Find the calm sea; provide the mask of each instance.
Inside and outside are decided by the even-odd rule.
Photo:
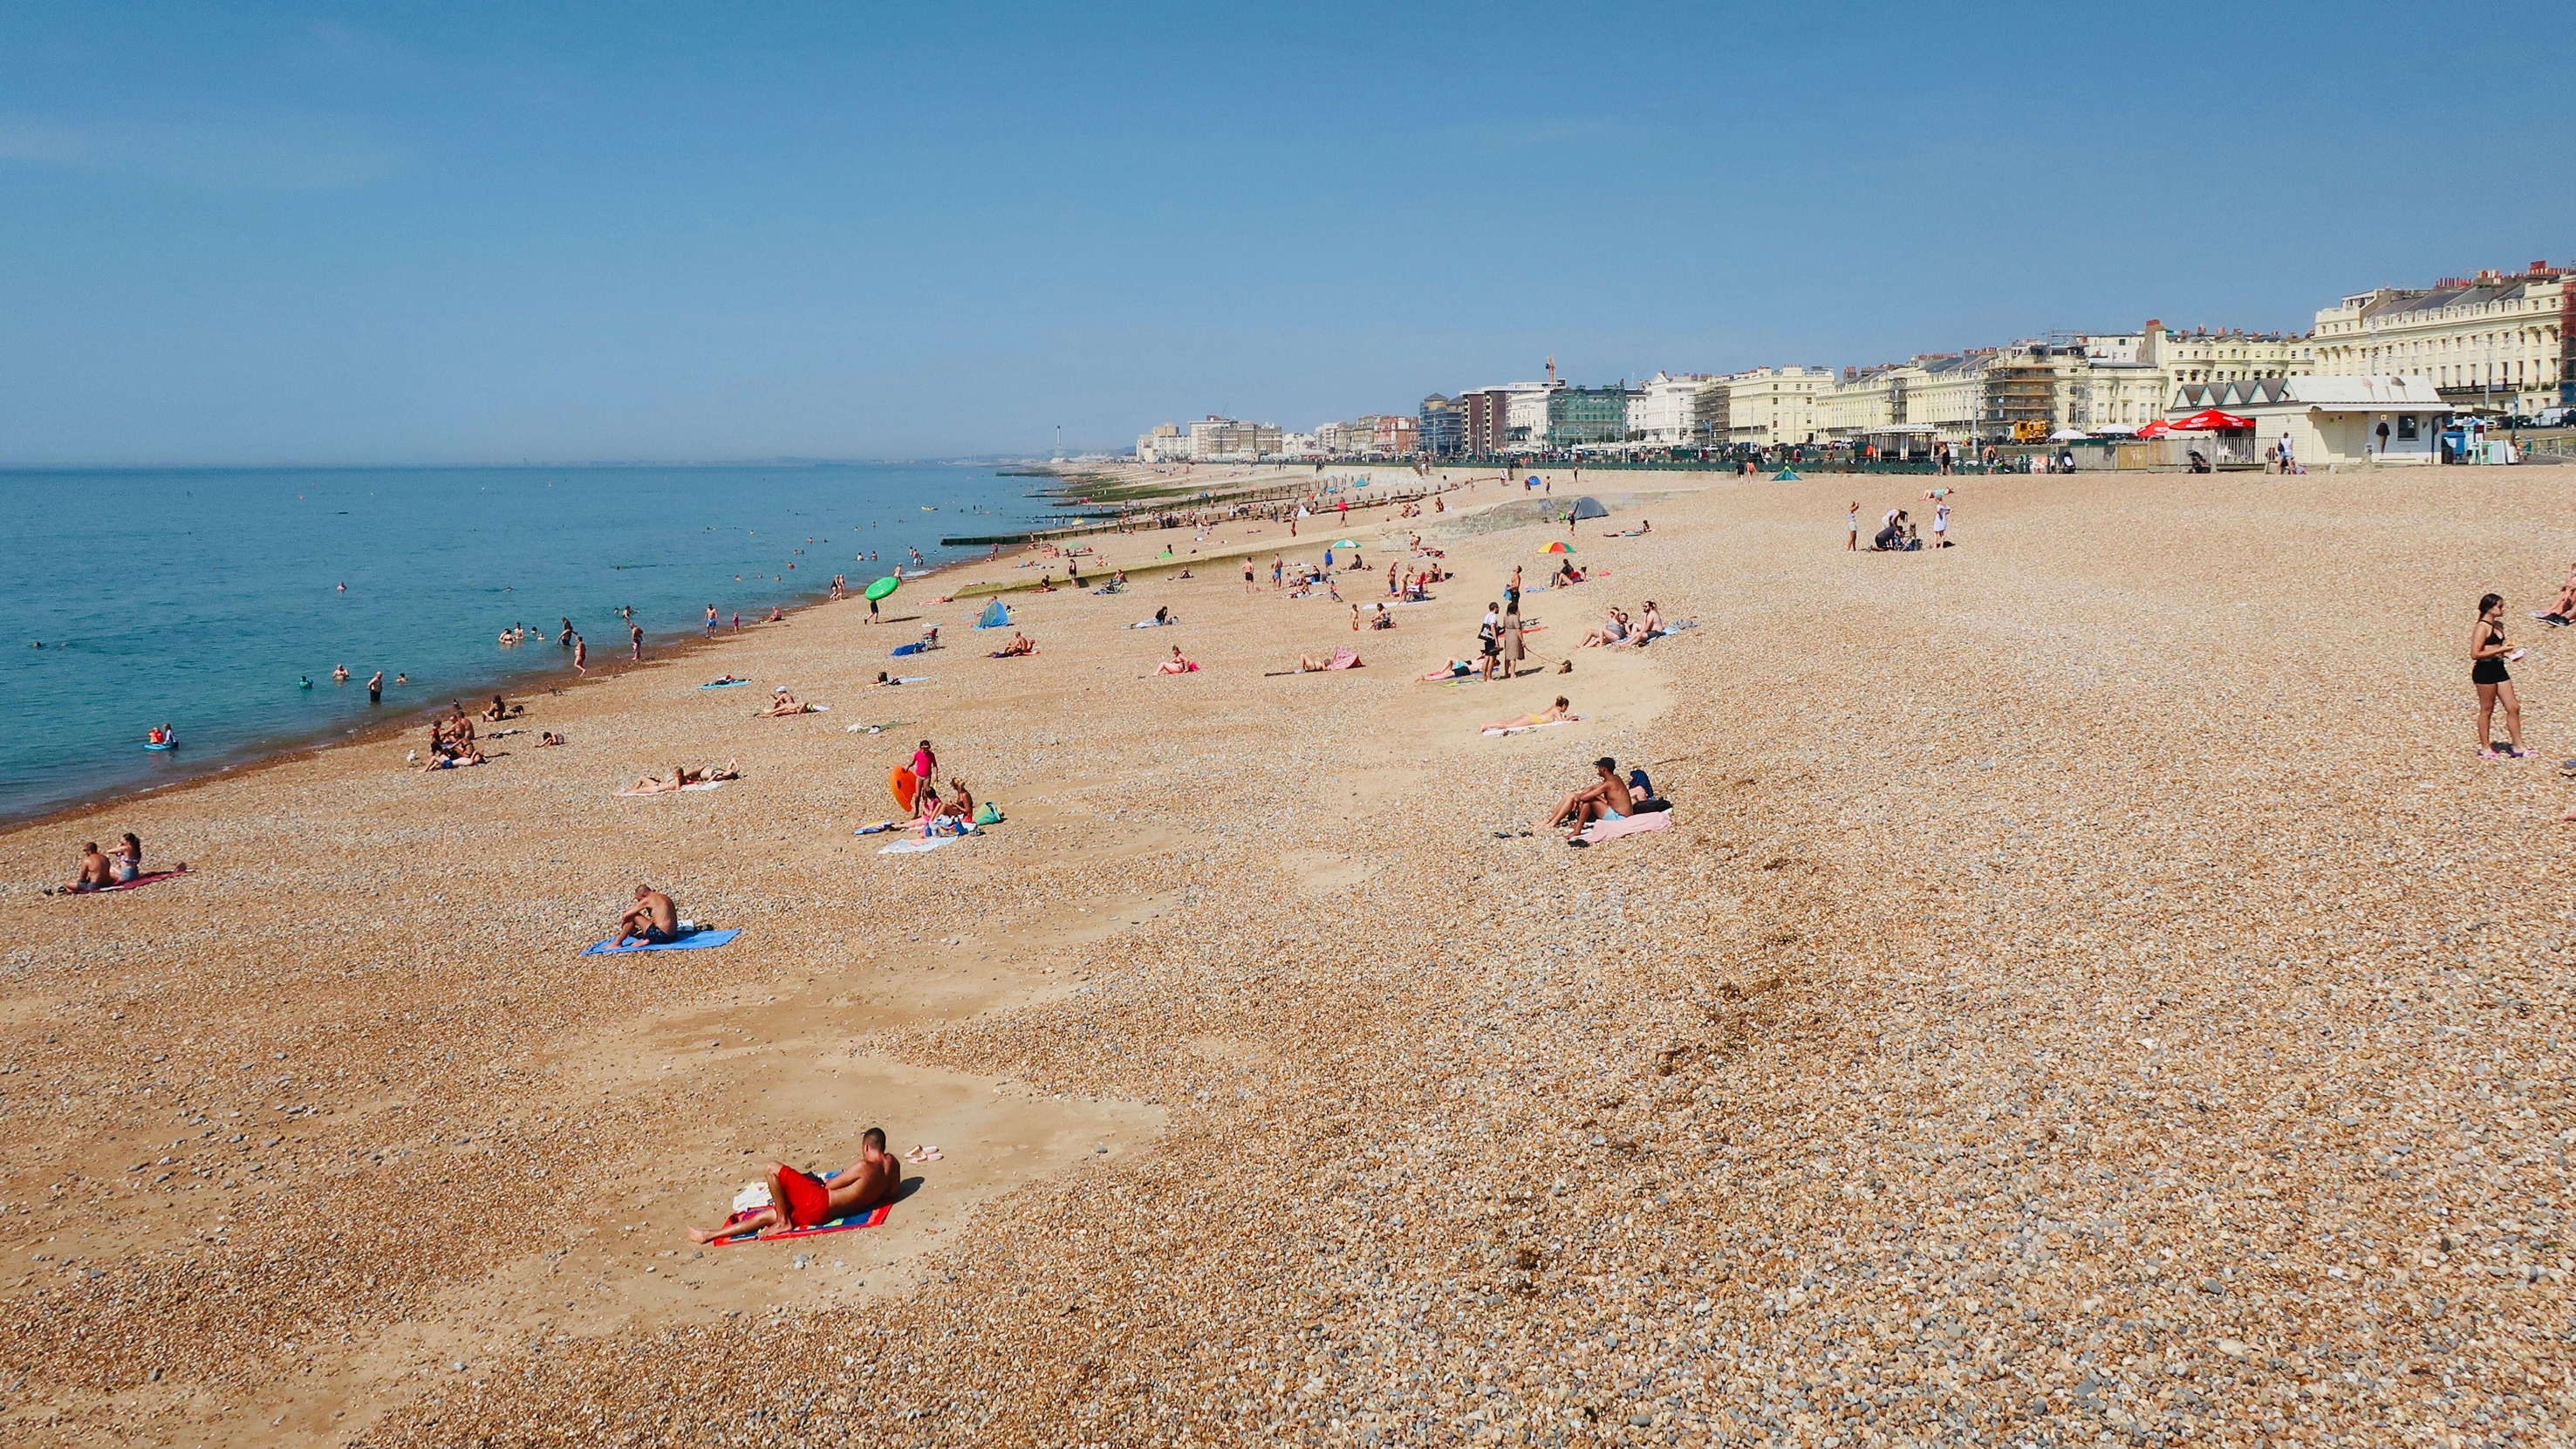
[[[701,633],[705,606],[745,620],[822,595],[837,572],[857,587],[920,553],[935,565],[939,535],[1002,532],[1044,517],[1025,479],[966,465],[297,470],[19,471],[0,473],[0,506],[13,521],[0,572],[15,637],[0,641],[0,819],[21,819],[83,798],[143,787],[420,714],[434,703],[572,671],[555,639],[568,616],[598,662],[627,654],[626,606],[652,642]],[[411,679],[371,709],[363,683],[374,670]],[[146,752],[146,730],[164,720],[177,726],[180,749]],[[522,622],[544,638],[512,649],[495,642],[502,628]]]

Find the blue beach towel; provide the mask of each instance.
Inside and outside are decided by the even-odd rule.
[[[895,647],[891,652],[892,657],[904,657],[924,652],[925,645],[922,641]]]
[[[748,680],[728,680],[703,684],[698,688],[705,689],[717,689],[747,686],[753,682]]]
[[[728,943],[741,933],[740,928],[729,928],[719,930],[699,929],[673,942],[660,944],[631,944],[622,948],[613,944],[614,938],[596,943],[584,949],[580,954],[622,954],[651,951],[674,951],[715,948]]]

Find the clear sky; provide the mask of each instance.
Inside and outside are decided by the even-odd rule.
[[[2576,255],[2576,27],[2551,7],[2477,20],[2401,5],[1892,5],[1030,6],[258,5],[0,5],[0,463],[418,461],[932,456],[1127,443],[1150,424],[1221,411],[1298,428],[1540,372],[1547,353],[1579,382],[1788,362],[1853,365],[2067,329],[2167,324],[2299,329],[2342,292]]]

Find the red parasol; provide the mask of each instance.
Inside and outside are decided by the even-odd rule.
[[[2254,421],[2213,409],[2204,409],[2172,425],[2175,431],[2200,432],[2251,430],[2255,427]]]
[[[2135,436],[2141,439],[2159,438],[2173,430],[2173,425],[2163,420],[2155,420],[2137,428]]]

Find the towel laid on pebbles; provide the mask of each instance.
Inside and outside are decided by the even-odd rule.
[[[712,791],[723,787],[728,781],[703,781],[680,786],[680,792]],[[659,790],[638,791],[634,789],[617,792],[620,796],[641,796],[673,794],[679,792]]]
[[[1512,735],[1577,722],[1569,720],[1559,720],[1542,723],[1518,725],[1502,728],[1489,728],[1482,731],[1483,736],[1490,737]]]
[[[48,888],[45,893],[51,895],[88,895],[136,889],[180,876],[188,872],[183,868],[178,869],[140,874],[133,879],[86,891],[81,891],[62,888]]]
[[[622,947],[615,944],[614,938],[595,943],[581,951],[582,955],[709,949],[727,944],[741,933],[740,927],[717,930],[699,928],[671,942],[663,943],[634,942]]]
[[[1671,812],[1666,809],[1617,819],[1594,820],[1577,838],[1589,844],[1622,837],[1668,829],[1672,822]]]

